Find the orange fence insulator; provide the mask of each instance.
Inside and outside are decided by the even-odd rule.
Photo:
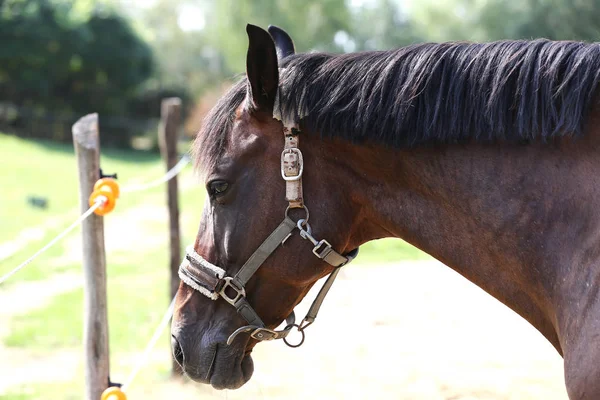
[[[110,387],[104,391],[101,396],[101,400],[127,400],[127,397],[125,393],[120,388],[116,387]]]
[[[111,178],[101,178],[95,183],[94,187],[94,191],[98,190],[104,186],[106,186],[110,187],[110,188],[117,198],[120,196],[120,188],[118,183],[115,179]]]
[[[90,207],[95,205],[98,200],[103,199],[103,203],[93,212],[102,217],[112,211],[115,207],[116,201],[120,194],[119,184],[113,178],[102,178],[97,181],[94,186],[94,189],[89,198],[89,203]]]

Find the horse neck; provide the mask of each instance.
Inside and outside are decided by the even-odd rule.
[[[359,179],[354,194],[370,217],[363,228],[354,232],[368,232],[372,237],[359,236],[355,238],[356,245],[375,238],[389,236],[403,239],[435,257],[467,278],[513,309],[540,330],[560,352],[558,336],[555,284],[561,278],[562,268],[570,262],[577,243],[565,243],[572,221],[556,220],[556,210],[565,210],[564,204],[576,189],[584,197],[591,193],[584,193],[571,168],[577,164],[573,159],[547,145],[496,145],[492,146],[470,145],[399,151],[374,147],[348,145],[345,150],[353,155],[341,159],[354,160],[347,165]],[[598,206],[591,202],[579,214],[595,215],[591,207]]]

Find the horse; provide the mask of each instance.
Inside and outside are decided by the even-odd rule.
[[[564,359],[565,381],[570,400],[600,399],[600,131],[600,108],[595,92],[600,73],[600,45],[573,41],[523,40],[482,43],[461,42],[416,44],[394,50],[342,54],[296,53],[292,39],[281,28],[246,25],[249,41],[245,75],[222,97],[207,116],[192,148],[208,194],[195,240],[179,270],[180,279],[171,331],[174,357],[191,379],[221,389],[236,389],[249,380],[253,372],[252,350],[259,341],[285,338],[290,331],[306,333],[338,271],[355,256],[361,244],[384,237],[401,238],[449,266],[518,313],[544,335]],[[293,310],[319,278],[330,276],[303,321],[296,324]],[[363,288],[376,308],[378,291],[395,289],[382,275],[380,285]],[[275,330],[285,320],[284,329]]]

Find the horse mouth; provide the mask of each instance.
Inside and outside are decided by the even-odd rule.
[[[244,352],[240,355],[231,351],[228,346],[219,343],[214,349],[211,362],[207,369],[203,368],[191,368],[191,365],[185,363],[182,367],[183,371],[193,380],[199,383],[210,384],[213,388],[218,390],[227,389],[238,389],[250,380],[254,370],[253,361],[249,352]]]

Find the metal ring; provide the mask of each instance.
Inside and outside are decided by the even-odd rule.
[[[309,219],[309,211],[305,204],[302,207],[304,210],[306,214],[306,217],[302,219],[304,219],[305,223],[307,223]],[[288,206],[285,211],[285,217],[288,217],[289,210],[292,208],[288,205]],[[298,207],[293,207],[296,208]]]
[[[301,346],[304,342],[305,338],[305,334],[304,331],[299,329],[299,325],[295,324],[291,324],[293,325],[289,325],[284,329],[290,329],[290,332],[295,326],[298,330],[298,332],[300,332],[302,337],[301,338],[300,342],[297,344],[290,344],[287,339],[287,337],[283,337],[283,340],[286,345],[292,348],[296,348]]]

